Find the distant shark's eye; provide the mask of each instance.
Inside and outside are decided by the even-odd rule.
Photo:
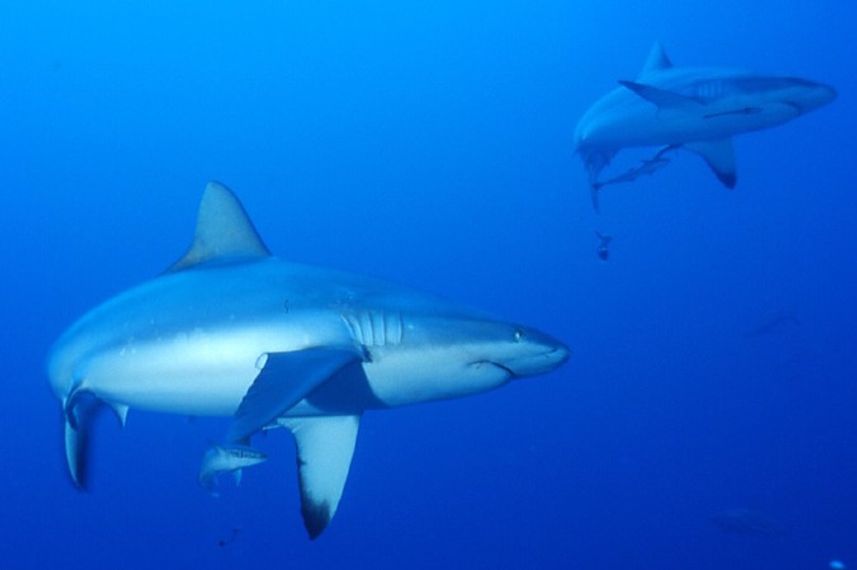
[[[520,329],[516,329],[514,333],[514,340],[515,342],[519,342],[521,341],[523,337],[523,333]]]

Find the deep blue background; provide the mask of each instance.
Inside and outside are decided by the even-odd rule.
[[[847,2],[648,1],[360,2],[311,1],[75,2],[14,0],[0,4],[0,172],[3,212],[0,234],[3,389],[0,401],[0,567],[191,567],[553,568],[813,569],[837,557],[857,567],[857,394],[855,220],[857,213],[854,98],[857,9]],[[52,341],[75,318],[101,300],[161,271],[187,247],[200,192],[208,179],[220,179],[238,192],[270,247],[284,258],[387,277],[550,331],[573,347],[574,357],[562,370],[480,397],[370,414],[364,419],[351,475],[339,513],[322,539],[310,544],[300,524],[292,444],[284,432],[259,441],[273,458],[215,501],[196,486],[195,475],[207,441],[223,432],[223,422],[134,412],[121,433],[109,416],[101,421],[91,492],[75,493],[63,469],[59,406],[48,389],[43,362]],[[780,128],[738,137],[739,187],[725,192],[699,159],[685,155],[656,176],[604,191],[602,216],[592,214],[582,167],[571,151],[574,125],[587,106],[622,78],[634,78],[655,38],[663,41],[676,64],[731,65],[810,78],[836,85],[840,96],[832,105]],[[779,538],[723,535],[707,517],[729,507],[751,507],[781,522],[789,531]],[[750,339],[744,334],[777,310],[794,311],[802,324]],[[597,261],[594,228],[616,236],[610,263]]]

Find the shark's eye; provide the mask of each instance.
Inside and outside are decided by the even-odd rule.
[[[514,333],[514,340],[515,342],[519,342],[521,341],[523,337],[523,333],[520,329],[516,329]]]

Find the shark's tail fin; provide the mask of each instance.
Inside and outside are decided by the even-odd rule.
[[[123,428],[127,417],[128,406],[120,404],[111,404],[103,401],[90,391],[83,388],[77,387],[70,392],[63,402],[65,455],[70,477],[75,486],[82,489],[87,486],[87,473],[90,445],[90,434],[94,420],[99,411],[106,406],[112,409]]]

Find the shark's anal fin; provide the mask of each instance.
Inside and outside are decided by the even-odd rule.
[[[227,437],[227,442],[243,441],[281,416],[315,388],[335,376],[354,375],[355,382],[364,378],[362,366],[363,354],[355,348],[337,348],[318,347],[292,352],[268,353],[261,371],[248,390],[234,415]]]
[[[647,84],[634,81],[620,80],[619,84],[625,87],[644,99],[652,103],[660,110],[698,111],[704,108],[705,103],[701,100]]]
[[[320,416],[315,417],[281,418],[277,422],[291,431],[295,439],[298,455],[297,459],[301,497],[301,507],[304,523],[310,538],[315,539],[322,533],[336,512],[349,472],[359,426],[359,416]]]
[[[697,154],[702,157],[723,185],[730,189],[735,187],[737,180],[734,150],[731,140],[727,138],[713,141],[702,141],[684,144],[685,148]]]
[[[205,189],[199,208],[196,228],[193,243],[184,256],[167,269],[167,273],[188,269],[207,262],[222,260],[251,260],[270,256],[270,252],[262,240],[245,210],[235,195],[228,188],[216,182],[210,182]]]

